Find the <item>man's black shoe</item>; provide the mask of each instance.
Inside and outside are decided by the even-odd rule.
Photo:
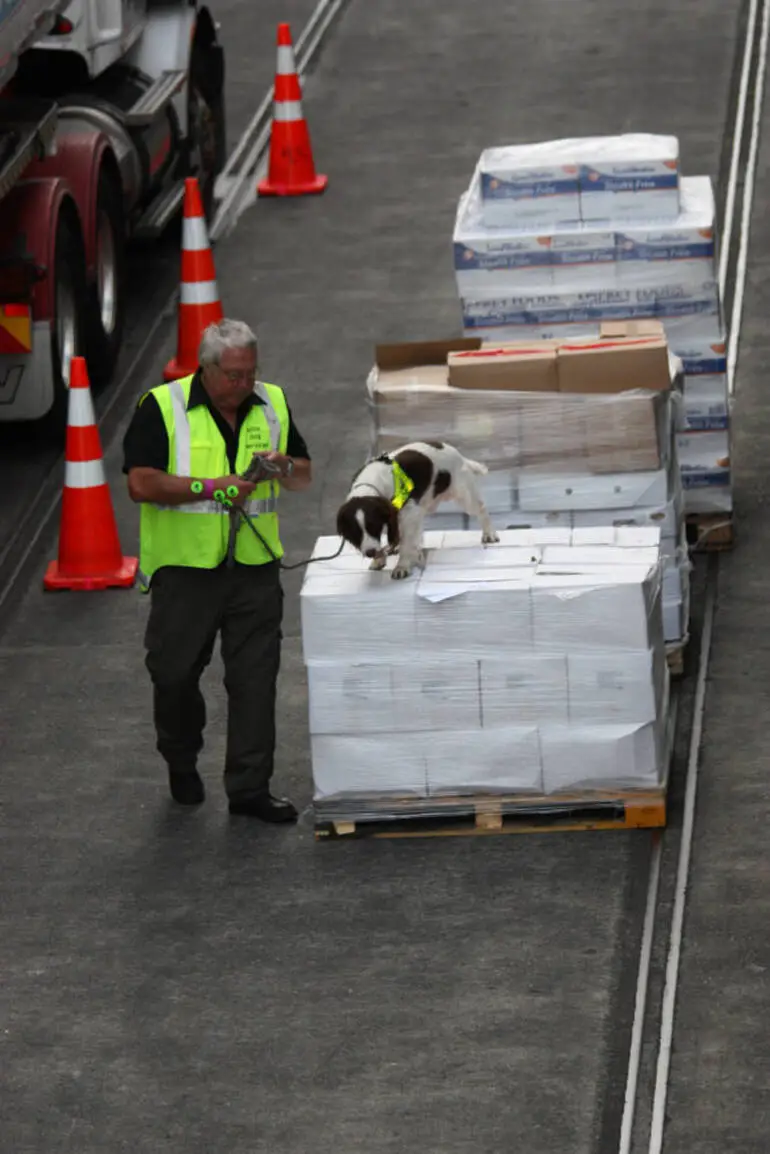
[[[240,799],[232,799],[229,803],[229,814],[255,817],[263,821],[273,823],[287,823],[296,821],[298,817],[297,809],[287,800],[275,798],[267,792],[255,797]]]
[[[205,799],[205,791],[203,782],[195,768],[182,770],[169,769],[169,784],[172,797],[178,804],[191,806],[201,804]]]

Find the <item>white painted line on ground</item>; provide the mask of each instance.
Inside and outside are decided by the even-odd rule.
[[[720,260],[718,278],[719,295],[721,300],[725,294],[737,186],[738,182],[739,167],[745,122],[751,59],[753,50],[758,0],[750,0],[750,6],[746,32],[738,100],[733,130],[733,146],[727,188],[723,226],[720,239]]]
[[[761,125],[761,121],[767,65],[768,45],[768,27],[770,19],[770,0],[763,0],[762,17],[752,119],[749,153],[744,181],[744,193],[741,224],[740,243],[736,272],[735,292],[729,333],[727,362],[728,390],[731,397],[734,390],[748,262],[748,250]]]
[[[716,560],[711,560],[707,582],[703,628],[696,686],[693,722],[689,748],[683,820],[662,1008],[658,1056],[648,1154],[662,1154],[675,1011],[684,919],[693,835],[700,749],[705,708],[706,683],[712,639],[716,592]]]
[[[652,848],[646,905],[640,953],[632,1034],[630,1047],[625,1096],[619,1147],[619,1154],[630,1154],[633,1131],[646,1008],[659,886],[662,849],[662,838],[660,832],[656,832]]]

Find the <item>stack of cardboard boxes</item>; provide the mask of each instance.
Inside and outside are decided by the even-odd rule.
[[[410,440],[447,440],[468,456],[486,464],[490,472],[479,484],[494,524],[499,529],[550,527],[580,528],[657,525],[661,528],[664,563],[664,621],[666,641],[674,646],[685,643],[689,616],[689,563],[685,539],[683,497],[677,458],[676,429],[681,403],[679,362],[670,356],[660,324],[649,322],[634,325],[606,323],[598,340],[539,340],[496,347],[473,340],[378,346],[368,385],[374,416],[373,453],[387,452]],[[470,527],[467,516],[454,503],[445,502],[428,522],[429,527],[445,530]]]
[[[392,797],[413,798],[427,814],[438,797],[489,794],[548,794],[659,788],[665,779],[670,748],[669,677],[663,638],[660,529],[538,529],[503,532],[500,543],[482,549],[477,531],[431,531],[425,535],[426,567],[407,580],[393,581],[389,571],[370,571],[368,562],[348,546],[334,559],[309,566],[301,592],[302,640],[308,680],[315,806],[329,818],[361,820],[382,812]],[[320,538],[313,556],[333,553],[335,538]]]
[[[487,342],[598,337],[602,322],[653,319],[662,322],[672,352],[682,361],[684,372],[684,420],[676,438],[687,513],[726,513],[732,509],[726,355],[717,277],[714,195],[709,177],[680,177],[677,139],[670,136],[628,135],[543,142],[539,144],[488,149],[482,152],[468,189],[460,199],[454,232],[454,265],[465,333]]]

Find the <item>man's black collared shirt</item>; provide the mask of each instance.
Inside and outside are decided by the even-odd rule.
[[[124,459],[123,472],[128,473],[132,468],[143,467],[166,471],[168,467],[169,445],[165,423],[158,403],[153,395],[145,395],[137,406],[123,441]],[[238,442],[241,426],[252,406],[265,404],[256,394],[250,395],[238,409],[235,430],[229,424],[213,406],[203,385],[199,368],[195,374],[191,383],[188,410],[202,404],[207,406],[225,442],[231,473],[235,473]],[[310,455],[305,441],[296,426],[289,409],[289,428],[286,454],[291,457],[310,459]]]

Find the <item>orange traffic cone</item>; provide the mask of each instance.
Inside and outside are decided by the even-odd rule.
[[[178,329],[177,354],[165,367],[163,379],[167,382],[194,373],[198,366],[198,348],[203,331],[211,323],[222,320],[224,315],[216,280],[216,274],[197,179],[188,177],[185,182],[181,268],[180,302],[178,312]]]
[[[274,106],[268,178],[258,184],[258,195],[288,196],[321,193],[326,188],[328,177],[316,174],[308,129],[302,110],[300,82],[297,74],[289,23],[282,23],[278,25],[277,47],[277,63],[274,92]]]
[[[104,473],[100,438],[95,419],[85,359],[75,356],[71,362],[65,459],[65,477],[62,501],[58,559],[50,563],[44,577],[44,589],[49,590],[99,590],[111,587],[129,587],[134,584],[139,560],[122,556],[110,494]]]

